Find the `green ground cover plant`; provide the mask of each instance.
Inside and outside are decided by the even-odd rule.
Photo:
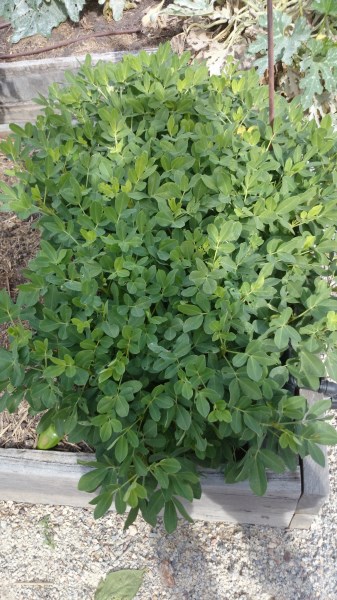
[[[239,73],[232,64],[222,76],[209,76],[204,64],[189,64],[189,54],[178,57],[164,44],[155,55],[126,56],[121,63],[91,65],[89,56],[78,75],[68,75],[68,87],[52,86],[36,125],[12,126],[13,134],[0,148],[15,161],[18,183],[11,187],[2,183],[1,209],[15,212],[22,220],[34,214],[41,233],[41,250],[25,271],[27,283],[22,284],[15,303],[4,290],[0,294],[0,322],[9,323],[10,349],[0,349],[0,409],[13,411],[25,397],[33,414],[43,412],[39,432],[54,427],[58,436],[68,435],[70,441],[84,440],[97,450],[91,471],[80,479],[80,490],[100,490],[94,501],[96,518],[106,513],[113,501],[119,514],[130,508],[127,525],[140,513],[152,525],[163,508],[166,530],[175,530],[178,513],[189,519],[179,497],[190,501],[201,496],[199,467],[222,467],[228,483],[248,479],[253,492],[263,495],[267,486],[266,468],[279,473],[297,468],[299,456],[311,455],[320,465],[325,461],[318,444],[336,444],[337,434],[325,415],[331,401],[321,400],[309,408],[305,398],[286,389],[291,374],[300,386],[318,389],[320,378],[326,374],[337,380],[337,299],[334,295],[336,268],[336,164],[337,137],[327,116],[319,126],[303,117],[303,108],[277,97],[274,130],[268,125],[268,93],[254,70]]]

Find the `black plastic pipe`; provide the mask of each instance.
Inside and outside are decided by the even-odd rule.
[[[329,380],[325,378],[321,378],[319,387],[317,392],[322,394],[332,400],[332,408],[337,410],[337,383]],[[295,393],[295,390],[299,387],[296,380],[293,376],[290,376],[288,384],[286,387],[293,393]],[[311,389],[309,388],[301,388],[304,389]]]
[[[337,383],[324,378],[320,380],[320,385],[318,391],[332,400],[332,407],[333,409],[337,409]]]

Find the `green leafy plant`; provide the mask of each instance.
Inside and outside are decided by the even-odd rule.
[[[42,530],[43,535],[45,544],[47,544],[50,548],[55,549],[56,545],[55,543],[54,534],[52,526],[50,522],[50,516],[49,514],[39,520],[38,523]]]
[[[62,23],[69,17],[72,21],[78,22],[81,10],[82,10],[86,0],[21,0],[17,1],[11,0],[3,0],[0,7],[0,15],[10,22],[13,28],[14,32],[11,39],[13,43],[20,41],[20,39],[37,34],[46,35],[50,35],[52,29]]]
[[[291,16],[285,13],[275,10],[274,15],[274,50],[275,62],[281,61],[286,65],[290,65],[304,42],[307,42],[310,37],[311,33],[310,29],[305,18],[300,17],[295,22],[294,27]],[[268,42],[266,35],[260,35],[249,47],[249,53],[254,54],[262,54],[263,56],[256,60],[256,65],[262,75],[268,66],[267,54]],[[267,16],[262,14],[259,20],[259,25],[265,29],[267,28]]]
[[[318,33],[315,37],[305,18],[300,17],[293,22],[290,15],[275,10],[274,19],[275,42],[274,47],[276,62],[282,63],[284,69],[291,68],[292,89],[296,92],[289,95],[289,90],[286,90],[287,95],[293,96],[298,93],[300,102],[305,110],[311,109],[314,115],[319,119],[327,112],[335,112],[334,106],[337,89],[336,67],[337,49],[337,44],[326,36]],[[267,35],[259,35],[255,41],[248,48],[248,53],[258,55],[255,64],[261,76],[267,70]],[[263,14],[259,20],[260,26],[266,28],[268,22]]]
[[[78,22],[80,18],[81,12],[88,0],[2,0],[0,8],[0,15],[10,22],[13,28],[14,32],[11,39],[14,44],[24,38],[38,34],[46,36],[50,35],[53,29],[68,18],[74,22]],[[98,0],[99,5],[105,3],[110,7],[113,18],[117,21],[121,19],[126,0]]]
[[[17,163],[15,172],[20,181],[12,187],[2,184],[2,209],[12,211],[24,219],[34,214],[41,233],[41,249],[24,273],[29,282],[22,284],[15,304],[4,290],[0,295],[0,322],[9,323],[10,350],[0,350],[0,409],[14,410],[25,396],[33,413],[45,412],[38,427],[40,432],[52,425],[60,437],[66,433],[71,441],[84,440],[96,449],[96,457],[78,487],[89,492],[101,488],[94,501],[96,518],[106,513],[113,501],[119,514],[130,508],[126,526],[140,513],[152,525],[163,508],[167,531],[177,526],[177,512],[189,519],[181,498],[190,501],[201,496],[199,467],[224,467],[227,482],[248,479],[255,494],[264,494],[267,484],[266,467],[277,472],[296,468],[299,456],[310,455],[321,464],[325,460],[318,444],[336,444],[337,434],[324,415],[330,401],[321,401],[308,408],[306,399],[285,389],[291,374],[299,385],[317,389],[325,372],[337,380],[337,300],[334,296],[337,246],[335,224],[337,198],[335,167],[337,140],[327,116],[320,127],[304,118],[301,108],[278,97],[273,132],[268,124],[268,95],[254,70],[239,74],[230,64],[225,74],[210,77],[204,64],[189,64],[189,54],[177,57],[166,44],[155,55],[126,56],[122,63],[91,65],[89,56],[77,76],[68,74],[68,87],[51,86],[49,97],[39,99],[45,110],[34,125],[12,126],[14,136],[1,144],[1,149]]]
[[[326,16],[332,16],[336,17],[337,15],[337,8],[335,0],[314,0],[311,4],[311,9],[317,12]]]
[[[320,104],[320,99],[324,92],[328,96],[325,101],[336,97],[337,89],[337,45],[326,38],[321,39],[313,39],[308,42],[305,51],[302,56],[300,64],[300,69],[303,75],[299,80],[299,86],[302,92],[301,97],[301,101],[304,108],[307,109],[314,104]]]

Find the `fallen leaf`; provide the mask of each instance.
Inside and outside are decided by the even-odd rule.
[[[176,52],[177,54],[181,54],[185,49],[186,34],[184,33],[180,33],[173,37],[170,42],[171,47],[173,52]]]
[[[164,583],[167,587],[174,587],[175,585],[175,581],[173,572],[173,568],[168,560],[163,560],[161,563],[159,568],[161,577]]]
[[[152,28],[156,29],[160,27],[159,18],[159,14],[164,3],[164,0],[163,0],[158,4],[154,5],[147,9],[146,13],[143,17],[141,23],[142,21],[142,26],[146,28]]]
[[[209,46],[211,40],[209,36],[204,31],[200,30],[192,29],[188,34],[186,41],[189,47],[196,51],[199,51]]]
[[[113,571],[108,573],[104,580],[101,580],[96,590],[94,600],[132,600],[137,593],[142,583],[145,571],[145,569],[134,570],[130,569],[124,569],[126,570]]]

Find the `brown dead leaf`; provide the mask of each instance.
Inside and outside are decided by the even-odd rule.
[[[164,3],[164,0],[158,4],[154,5],[146,9],[146,13],[143,17],[141,22],[143,27],[146,28],[156,29],[160,28],[159,19],[159,13]]]
[[[194,51],[198,52],[208,47],[210,43],[210,38],[205,31],[197,29],[191,29],[187,36],[186,40],[189,50],[191,47]]]
[[[207,65],[209,69],[210,75],[220,75],[224,68],[226,61],[228,57],[228,53],[224,49],[218,42],[213,42],[207,51],[203,52],[203,56],[206,60]]]
[[[160,575],[163,582],[167,587],[174,587],[175,585],[175,581],[173,569],[171,563],[166,559],[161,562],[161,563],[159,567]]]
[[[299,78],[298,74],[290,68],[287,68],[283,75],[279,79],[279,84],[280,88],[285,94],[287,98],[291,99],[297,96],[301,93],[299,86]]]
[[[170,44],[173,51],[180,55],[185,50],[186,46],[186,34],[183,32],[171,38]]]

